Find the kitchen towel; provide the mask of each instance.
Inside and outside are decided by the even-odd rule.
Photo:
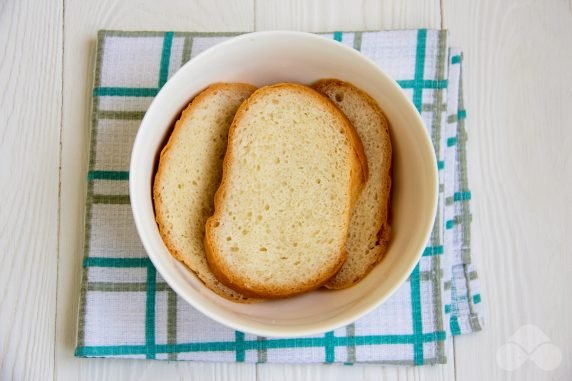
[[[130,151],[140,122],[153,98],[168,79],[186,62],[210,47],[237,34],[222,33],[143,32],[99,31],[98,36],[92,109],[90,159],[87,177],[86,224],[83,274],[78,321],[76,357],[123,357],[147,359],[245,362],[307,363],[375,363],[405,365],[446,363],[450,336],[480,331],[483,323],[477,273],[471,260],[470,239],[471,212],[470,207],[471,194],[467,180],[466,135],[465,124],[467,113],[463,104],[462,75],[463,53],[458,49],[449,47],[447,30],[418,30],[326,33],[321,35],[361,51],[394,78],[419,111],[433,142],[438,163],[440,187],[438,211],[432,234],[421,259],[409,278],[387,302],[352,324],[321,335],[298,338],[259,337],[231,329],[217,323],[195,310],[175,294],[156,271],[148,258],[136,232],[129,203],[128,186]]]

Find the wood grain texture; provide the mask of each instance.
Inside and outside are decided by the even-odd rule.
[[[572,327],[569,322],[572,311],[567,292],[571,287],[570,227],[572,179],[572,123],[569,111],[572,99],[572,0],[516,0],[498,1],[442,0],[444,26],[451,30],[451,43],[465,49],[465,88],[468,113],[470,182],[473,192],[473,246],[483,289],[486,324],[484,332],[455,339],[455,359],[446,366],[411,368],[370,366],[272,365],[177,363],[119,360],[89,360],[73,358],[83,239],[83,211],[90,100],[96,31],[101,28],[164,30],[235,31],[290,29],[310,31],[440,27],[439,0],[426,1],[370,0],[290,0],[176,1],[166,4],[148,0],[85,2],[75,0],[40,2],[25,1],[0,2],[0,86],[0,174],[2,202],[0,212],[0,380],[200,379],[320,380],[325,379],[516,379],[521,380],[568,379],[572,376]],[[543,331],[562,352],[562,365],[549,373],[529,361],[512,373],[500,368],[496,359],[496,351],[522,324],[533,324]],[[60,127],[62,123],[61,201],[58,263],[58,158]],[[58,285],[56,320],[56,281]]]
[[[482,333],[455,339],[457,379],[461,380],[568,380],[572,378],[572,326],[570,322],[572,307],[568,293],[572,287],[571,230],[572,200],[572,120],[570,116],[572,95],[572,8],[567,0],[547,1],[496,1],[444,0],[444,25],[451,31],[452,43],[463,47],[465,51],[465,89],[468,118],[470,182],[473,196],[473,228],[472,243],[482,285],[486,312],[486,327]],[[544,371],[529,360],[516,371],[504,371],[497,361],[497,351],[524,324],[532,324],[544,332],[562,352],[562,364],[554,371]],[[529,334],[526,339],[535,341]]]
[[[174,363],[104,359],[78,359],[73,357],[76,333],[76,324],[81,276],[81,262],[83,255],[84,209],[89,133],[90,107],[95,55],[95,40],[98,29],[145,30],[216,31],[250,31],[253,27],[253,2],[249,0],[227,0],[173,1],[168,4],[151,0],[139,1],[108,0],[95,2],[86,2],[79,0],[65,0],[64,84],[62,153],[60,258],[59,269],[55,373],[57,380],[107,380],[111,379],[130,380],[172,379],[255,379],[255,365],[195,363],[185,362]]]
[[[57,272],[58,198],[61,111],[60,107],[62,83],[61,73],[62,25],[62,5],[54,2],[13,1],[0,3],[0,166],[0,320],[0,380],[19,380],[52,379],[53,369],[55,313]]]
[[[255,27],[257,31],[264,30],[285,30],[289,29],[312,32],[370,30],[420,28],[439,28],[441,21],[439,0],[411,0],[407,1],[391,0],[280,0],[255,0]]]

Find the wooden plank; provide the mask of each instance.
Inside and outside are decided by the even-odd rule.
[[[477,335],[455,338],[457,379],[466,380],[520,380],[569,379],[572,371],[572,326],[569,318],[572,314],[572,305],[567,294],[572,287],[570,249],[572,242],[570,227],[572,183],[571,169],[572,121],[570,115],[572,95],[572,3],[565,0],[549,1],[496,1],[444,0],[444,26],[451,30],[452,43],[465,49],[465,89],[468,118],[470,180],[474,202],[472,243],[483,289],[483,302],[487,311],[485,330]],[[562,363],[553,371],[545,371],[551,360],[557,361],[558,353],[541,352],[550,348],[539,346],[538,336],[531,330],[523,336],[533,347],[523,352],[511,345],[511,353],[527,358],[534,351],[538,365],[530,359],[513,371],[503,370],[512,363],[506,360],[497,361],[497,353],[515,332],[528,323],[543,331],[562,354]]]
[[[2,2],[0,14],[0,116],[0,174],[2,202],[0,208],[0,300],[0,380],[52,379],[54,364],[54,342],[57,271],[58,198],[61,111],[60,106],[62,86],[62,28],[62,4],[58,2],[37,2],[27,1]]]
[[[368,30],[419,28],[439,28],[441,20],[439,0],[412,0],[408,1],[390,0],[379,1],[374,0],[255,0],[256,31],[288,29],[312,32]]]
[[[208,0],[192,1],[178,0],[167,4],[151,0],[141,1],[129,1],[109,0],[94,2],[72,0],[66,1],[65,12],[64,96],[63,107],[61,218],[57,332],[56,339],[56,376],[57,380],[158,379],[188,378],[195,379],[253,379],[255,375],[255,365],[198,363],[182,362],[176,363],[102,359],[94,360],[73,358],[73,351],[75,343],[77,310],[79,295],[83,238],[83,207],[85,198],[90,106],[96,33],[98,29],[147,30],[209,31],[250,31],[254,27],[253,4],[251,0]]]

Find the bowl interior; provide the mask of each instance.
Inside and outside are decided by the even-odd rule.
[[[140,127],[133,149],[130,173],[130,195],[135,220],[140,237],[152,261],[162,276],[177,293],[196,308],[217,321],[240,330],[266,336],[294,336],[322,332],[350,323],[385,300],[409,275],[426,244],[435,215],[437,195],[437,172],[433,148],[418,113],[394,81],[381,72],[375,64],[354,50],[334,41],[308,34],[293,32],[263,32],[241,36],[220,44],[199,55],[180,69],[168,82],[153,101]],[[213,82],[245,82],[260,86],[280,82],[294,82],[309,84],[319,79],[330,77],[348,81],[369,93],[380,105],[390,121],[393,150],[392,241],[386,256],[363,281],[348,289],[339,291],[316,291],[296,297],[256,304],[239,304],[228,301],[211,292],[188,270],[170,255],[161,239],[154,218],[151,187],[156,158],[169,131],[180,112],[197,93]]]

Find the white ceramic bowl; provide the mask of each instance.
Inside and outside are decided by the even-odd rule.
[[[407,278],[422,254],[430,234],[436,211],[438,188],[436,160],[430,138],[417,111],[396,83],[370,60],[358,52],[338,42],[311,34],[298,32],[259,32],[240,36],[219,44],[207,50],[182,67],[163,87],[150,106],[140,126],[132,152],[129,183],[131,204],[138,233],[151,260],[164,279],[178,294],[195,308],[211,318],[232,328],[258,335],[279,337],[317,334],[351,323],[385,301]],[[208,289],[186,268],[170,255],[160,236],[154,217],[151,186],[158,155],[168,132],[181,111],[196,94],[210,84],[217,82],[245,82],[260,86],[281,82],[294,82],[309,84],[321,78],[336,78],[350,82],[367,92],[380,104],[390,122],[393,147],[392,234],[390,247],[385,257],[366,278],[351,288],[339,291],[319,290],[292,298],[255,304],[240,304],[225,300]]]

